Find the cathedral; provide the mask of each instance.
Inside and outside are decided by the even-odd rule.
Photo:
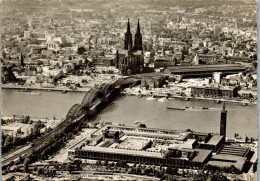
[[[127,29],[127,30],[125,34],[124,49],[117,50],[116,57],[116,67],[120,70],[123,75],[129,75],[143,72],[144,60],[142,42],[142,37],[140,29],[139,19],[138,18],[137,30],[135,35],[134,44],[133,46],[133,44],[132,35],[130,29],[130,23],[128,18]]]

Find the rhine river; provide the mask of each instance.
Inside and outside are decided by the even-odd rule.
[[[140,98],[133,96],[123,96],[113,102],[97,116],[96,120],[99,121],[118,123],[133,126],[135,121],[140,121],[148,127],[179,130],[183,130],[190,129],[194,131],[219,133],[220,113],[222,104],[217,104],[213,102],[196,100],[186,101],[176,99],[160,102],[157,100],[146,100],[144,97]],[[41,95],[32,95],[26,92],[19,92],[18,90],[10,89],[2,89],[2,116],[11,116],[15,114],[20,115],[28,115],[32,117],[37,117],[41,118],[46,117],[51,118],[54,116],[59,119],[64,118],[71,106],[82,101],[85,93],[75,92],[69,92],[65,94],[60,92],[55,92],[41,91]],[[257,106],[251,105],[244,107],[238,104],[232,103],[226,103],[226,109],[228,110],[227,117],[227,137],[233,137],[235,132],[242,136],[257,137]],[[181,108],[185,106],[194,107],[208,107],[208,110],[166,110],[166,106],[173,107],[179,107]]]

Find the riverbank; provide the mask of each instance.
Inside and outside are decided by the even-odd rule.
[[[66,88],[56,88],[58,87],[51,88],[35,87],[31,87],[19,86],[21,87],[16,86],[12,86],[4,85],[2,83],[1,88],[4,89],[13,89],[23,91],[50,91],[67,92],[86,92],[91,89],[91,87],[83,88],[72,89]]]
[[[34,91],[54,91],[66,93],[67,92],[86,92],[91,89],[91,87],[83,88],[72,89],[66,88],[60,88],[56,87],[52,88],[34,87],[30,87],[20,86],[22,87],[15,86],[1,85],[2,87],[2,89],[14,89],[20,91],[29,91],[27,92]],[[192,100],[196,100],[215,101],[216,103],[220,103],[227,102],[236,103],[240,104],[244,106],[251,105],[257,105],[257,100],[252,102],[248,100],[233,100],[221,98],[199,97],[183,96],[171,94],[170,95],[169,97],[178,99],[187,100],[185,101]],[[146,96],[149,94],[146,92],[137,93],[134,91],[124,91],[123,94],[134,96]],[[164,94],[153,92],[153,96],[158,98],[167,96],[167,94],[165,92]]]
[[[143,91],[137,92],[134,90],[129,89],[122,92],[122,93],[127,95],[134,96],[142,97],[143,96],[151,96],[157,98],[167,97],[177,99],[186,100],[184,101],[195,100],[212,101],[216,102],[217,103],[221,103],[225,102],[236,103],[243,105],[241,106],[253,105],[257,105],[257,100],[251,101],[243,99],[244,100],[238,100],[221,98],[203,97],[202,97],[182,96],[170,93],[166,93],[147,91]]]
[[[185,101],[192,100],[200,100],[211,101],[215,101],[217,103],[221,103],[225,102],[236,103],[243,105],[241,106],[253,105],[257,105],[257,102],[244,101],[243,99],[243,101],[233,100],[224,99],[222,98],[223,99],[211,98],[195,97],[188,97],[188,96],[186,97],[174,95],[170,96],[173,98],[187,100]]]
[[[179,98],[162,101],[158,99],[153,100],[147,100],[144,96],[140,98],[137,96],[123,96],[110,104],[101,114],[97,116],[96,120],[128,125],[134,125],[134,122],[139,120],[142,121],[150,127],[156,127],[176,129],[184,129],[192,128],[196,131],[218,132],[219,113],[223,104],[218,104],[214,101],[190,99],[190,101],[185,101],[185,98]],[[25,92],[19,92],[14,89],[2,89],[2,114],[6,116],[21,115],[28,115],[32,118],[51,118],[62,119],[74,104],[80,104],[85,94],[84,92],[69,92],[65,94],[57,91],[42,91],[40,96],[33,96],[29,93]],[[227,102],[226,107],[228,110],[227,137],[233,137],[235,132],[241,135],[247,134],[251,137],[256,137],[257,133],[257,106],[254,105],[242,106],[240,104]],[[178,111],[170,111],[166,110],[167,105],[169,107],[208,107],[210,110]]]
[[[111,122],[115,124],[122,124],[131,126],[135,126],[135,122],[138,121],[150,127],[165,129],[182,130],[191,129],[198,132],[219,133],[220,115],[222,104],[218,104],[213,101],[195,100],[185,101],[182,99],[172,99],[161,101],[158,99],[149,100],[144,97],[130,96],[126,96],[123,98],[115,101],[104,111],[98,116],[97,120],[100,122]],[[246,134],[250,137],[257,137],[257,106],[242,106],[238,104],[226,102],[226,108],[228,112],[227,119],[227,137],[234,137],[235,132],[242,137]],[[174,107],[178,108],[189,107],[197,107],[199,108],[208,107],[208,109],[198,109],[183,111],[174,110],[170,111],[166,109],[168,107]]]
[[[243,101],[245,100],[240,101],[236,100],[220,99],[209,98],[195,97],[190,98],[192,99],[199,100],[203,100],[214,101],[219,102],[217,101],[223,102],[238,103],[242,105],[242,106],[251,105],[257,105],[257,102]]]

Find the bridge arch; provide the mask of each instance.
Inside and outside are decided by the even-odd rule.
[[[74,104],[70,109],[67,114],[66,117],[66,118],[70,117],[75,116],[79,109],[81,109],[81,105],[79,104]]]
[[[90,89],[86,94],[83,99],[81,104],[83,108],[84,106],[85,110],[86,108],[88,109],[90,108],[92,103],[96,101],[98,99],[103,99],[105,95],[104,92],[98,89]]]
[[[114,85],[110,83],[105,83],[101,85],[100,88],[101,91],[104,92],[105,95],[114,89]]]

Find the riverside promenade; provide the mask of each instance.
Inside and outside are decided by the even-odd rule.
[[[64,93],[67,92],[86,92],[92,88],[91,86],[82,88],[70,89],[71,88],[61,87],[46,88],[40,87],[31,87],[8,85],[1,85],[2,89],[16,89],[22,91],[34,91],[32,90],[39,91],[59,91]],[[214,101],[218,103],[223,102],[239,103],[242,105],[257,105],[257,100],[252,101],[243,99],[244,100],[227,99],[221,98],[201,97],[182,96],[173,94],[170,94],[170,97],[173,98],[181,99],[186,100],[197,100]],[[146,96],[150,94],[148,93],[152,91],[141,91],[140,93],[136,93],[133,89],[133,91],[131,91],[127,90],[129,91],[124,91],[121,93],[128,95],[132,95],[139,96],[137,95]],[[158,97],[164,97],[168,95],[170,93],[164,93],[154,92],[153,90],[153,96]]]
[[[203,97],[185,96],[177,95],[172,93],[166,92],[160,92],[148,90],[137,91],[134,89],[129,89],[129,88],[121,93],[134,96],[152,96],[158,98],[167,97],[177,99],[182,99],[186,101],[193,100],[200,100],[211,101],[215,101],[216,103],[227,102],[234,103],[238,103],[244,106],[251,105],[257,105],[257,100],[253,100],[253,101],[243,99],[239,100],[235,99],[217,98],[209,97]]]
[[[71,89],[66,87],[54,87],[53,88],[47,87],[49,88],[41,87],[36,87],[22,86],[6,85],[1,85],[1,88],[4,89],[15,89],[23,91],[28,91],[32,90],[39,91],[53,91],[74,92],[86,92],[92,88],[91,86],[82,88]]]

